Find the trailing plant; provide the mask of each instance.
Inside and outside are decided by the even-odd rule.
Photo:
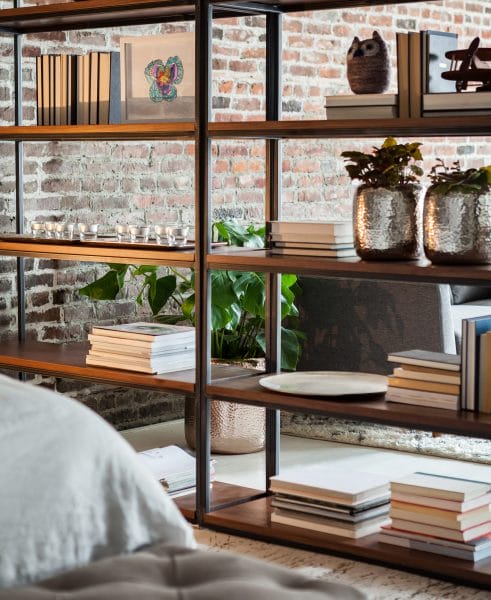
[[[461,169],[459,161],[453,162],[451,167],[447,167],[442,159],[437,158],[437,162],[431,169],[429,176],[432,183],[431,187],[433,191],[441,195],[445,195],[451,192],[474,193],[480,194],[489,191],[491,184],[491,165],[484,166],[479,168],[472,168],[465,170]]]
[[[371,154],[357,151],[345,151],[340,154],[348,163],[345,167],[351,179],[362,181],[366,186],[392,188],[418,182],[423,173],[422,168],[416,163],[423,159],[420,149],[422,144],[418,142],[400,144],[392,137],[388,137],[380,147],[373,147]]]
[[[211,271],[211,357],[225,359],[245,359],[265,356],[265,278],[263,273],[231,271]],[[126,288],[130,282],[137,285],[136,303],[142,305],[146,301],[156,321],[167,323],[186,322],[195,325],[195,274],[193,268],[185,272],[168,266],[162,276],[157,266],[109,264],[109,270],[101,277],[78,291],[82,294],[96,300],[114,300],[120,292]],[[295,299],[300,290],[296,275],[282,274],[281,279],[281,318],[288,321],[288,326],[281,325],[281,364],[284,369],[294,370],[300,357],[303,334],[296,328],[298,314]],[[244,227],[232,222],[218,222],[212,225],[216,241],[225,241],[233,245],[259,248],[264,247],[265,231],[264,227],[257,228],[252,225]],[[173,314],[169,310],[172,303],[179,309]]]

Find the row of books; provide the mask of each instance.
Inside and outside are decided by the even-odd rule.
[[[470,480],[446,475],[418,472],[390,482],[390,509],[391,525],[382,525],[382,531],[378,538],[380,542],[417,550],[476,562],[491,556],[491,482]]]
[[[279,255],[300,255],[339,258],[356,256],[353,244],[353,229],[351,221],[308,222],[304,221],[300,222],[272,221],[270,233],[271,253]]]
[[[388,378],[389,394],[387,401],[454,410],[459,409],[461,385],[461,361],[459,355],[448,354],[415,349],[406,351],[396,352],[388,355],[388,361],[397,364],[392,373]]]
[[[389,523],[389,483],[386,477],[375,474],[328,468],[323,464],[310,467],[292,470],[286,476],[275,476],[271,478],[270,490],[273,492],[271,522],[354,539],[373,534],[379,531],[382,525]]]
[[[89,337],[90,347],[85,364],[152,374],[179,371],[194,368],[195,364],[195,329],[192,327],[155,323],[137,322],[128,324],[93,327]]]
[[[37,125],[103,124],[120,122],[121,108],[120,75],[120,56],[118,52],[91,52],[83,55],[49,54],[36,56]]]
[[[407,118],[446,116],[487,115],[491,114],[491,92],[468,92],[456,93],[455,82],[441,78],[441,74],[451,68],[451,60],[445,54],[457,49],[458,42],[457,34],[436,31],[404,32],[396,33],[398,94],[357,94],[325,96],[326,119],[348,119]]]
[[[196,492],[196,458],[177,446],[171,444],[170,446],[154,448],[147,450],[138,453],[139,458],[145,466],[162,485],[168,494],[172,497],[177,497]],[[215,477],[215,461],[213,458],[210,463],[210,480],[213,481]]]
[[[461,405],[462,409],[491,414],[491,315],[462,319],[462,382]]]

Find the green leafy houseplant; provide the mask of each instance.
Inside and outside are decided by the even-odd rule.
[[[423,172],[422,168],[415,163],[423,159],[420,149],[422,144],[418,142],[400,144],[392,137],[388,137],[380,147],[373,147],[372,153],[366,153],[358,151],[345,151],[340,154],[348,163],[345,167],[351,179],[361,181],[365,186],[392,188],[418,182]]]
[[[263,273],[228,271],[211,271],[211,357],[230,360],[257,358],[265,355],[265,281]],[[141,306],[146,300],[156,321],[167,323],[185,322],[195,324],[195,275],[192,269],[185,273],[168,266],[164,275],[160,275],[158,267],[146,265],[138,266],[132,265],[108,264],[109,269],[103,276],[78,291],[82,294],[96,300],[114,300],[130,281],[139,286],[135,301]],[[302,333],[295,328],[298,312],[294,302],[299,289],[296,275],[283,274],[281,278],[281,320],[288,318],[288,323],[291,327],[282,326],[281,332],[282,348],[281,363],[283,369],[295,370],[301,351]],[[265,229],[252,226],[244,227],[232,222],[218,222],[213,225],[214,235],[218,241],[225,241],[232,245],[260,248],[264,246]],[[173,302],[179,310],[174,314],[164,311]]]
[[[452,191],[464,193],[471,193],[480,194],[489,191],[491,184],[491,165],[484,166],[479,168],[472,168],[465,170],[461,169],[459,160],[454,162],[451,167],[447,167],[442,159],[437,159],[437,163],[432,167],[429,176],[431,182],[431,186],[435,193],[445,195]]]

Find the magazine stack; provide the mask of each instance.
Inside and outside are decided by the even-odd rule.
[[[140,372],[150,374],[165,373],[190,369],[195,367],[195,328],[168,324],[137,322],[136,323],[94,327],[89,335],[90,349],[86,359],[86,365],[99,366]]]
[[[478,481],[445,475],[417,472],[402,478],[394,480],[390,483],[391,495],[390,515],[392,519],[391,526],[384,526],[378,541],[407,548],[476,562],[491,556],[491,481]]]
[[[271,491],[275,493],[272,501],[273,511],[271,517],[271,523],[316,531],[323,533],[355,539],[376,533],[380,530],[381,526],[389,523],[389,482],[384,476],[362,472],[344,471],[319,465],[290,471],[287,476],[275,476],[271,478]]]
[[[175,497],[182,496],[196,491],[196,459],[178,446],[172,445],[168,446],[155,448],[139,452],[138,455],[140,459],[150,471],[155,478],[159,481],[170,496]],[[215,475],[214,466],[215,461],[213,459],[210,464],[210,479],[213,480]]]
[[[356,256],[353,238],[353,226],[351,221],[313,222],[299,222],[271,221],[271,254],[286,255],[300,255],[336,258],[352,257]]]

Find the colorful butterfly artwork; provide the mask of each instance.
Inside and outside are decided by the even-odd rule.
[[[152,60],[147,66],[144,71],[146,79],[150,85],[149,96],[151,101],[157,103],[163,101],[173,101],[177,96],[177,90],[176,85],[182,82],[184,73],[184,69],[181,59],[177,56],[173,56],[168,58],[165,64],[161,59]]]

